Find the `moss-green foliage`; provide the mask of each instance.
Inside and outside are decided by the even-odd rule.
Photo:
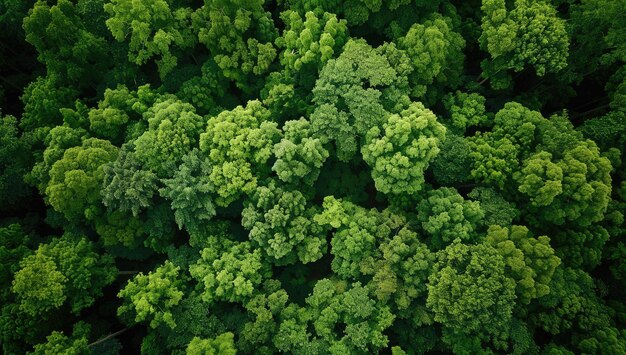
[[[443,324],[445,331],[450,333],[448,338],[443,339],[455,348],[464,346],[454,343],[465,338],[476,337],[475,341],[490,343],[497,348],[505,349],[511,326],[513,306],[515,298],[515,281],[505,274],[505,261],[495,248],[485,244],[473,245],[465,245],[457,241],[438,253],[433,272],[429,278],[427,306],[433,311],[435,321]]]
[[[281,327],[279,337],[290,336],[279,347],[284,351],[290,350],[295,352],[299,345],[308,350],[311,346],[324,349],[333,354],[339,354],[349,352],[361,352],[376,351],[387,346],[389,341],[384,332],[393,322],[394,316],[387,306],[382,305],[370,296],[367,288],[362,286],[359,282],[351,284],[343,282],[334,282],[329,279],[322,279],[316,283],[312,293],[306,300],[308,306],[304,313],[304,323],[300,329],[285,329]],[[333,329],[339,325],[345,325],[345,331],[336,333]],[[313,334],[306,334],[307,324],[314,330]],[[290,330],[294,333],[284,334],[284,330]],[[293,327],[297,324],[289,324]]]
[[[485,242],[498,250],[505,259],[507,274],[517,282],[517,292],[520,302],[527,304],[533,298],[541,297],[550,293],[549,284],[555,269],[560,263],[559,258],[554,255],[554,251],[550,245],[550,240],[547,236],[532,237],[526,227],[513,225],[509,228],[492,225],[488,231]]]
[[[281,37],[276,40],[276,45],[281,48],[280,61],[291,75],[300,75],[309,82],[317,76],[318,70],[322,68],[327,61],[336,56],[348,38],[346,21],[338,18],[336,14],[326,13],[319,17],[313,12],[307,12],[303,18],[295,11],[289,10],[281,13],[281,17],[285,22],[287,26]]]
[[[279,34],[269,12],[265,11],[263,7],[265,0],[254,0],[250,1],[238,0],[204,0],[202,6],[193,12],[191,16],[193,30],[196,36],[187,37],[196,39],[208,49],[225,77],[235,81],[236,85],[244,91],[250,91],[262,86],[258,84],[263,83],[262,75],[267,73],[277,56],[277,52],[273,42]]]
[[[477,240],[477,230],[481,223],[485,215],[479,202],[475,201],[466,200],[453,188],[442,188],[427,192],[426,197],[417,204],[417,218],[426,234],[430,236],[430,244],[433,249],[442,249],[457,238],[470,243]]]
[[[483,224],[489,226],[493,225],[506,226],[510,225],[519,215],[519,211],[515,206],[515,205],[509,202],[499,193],[492,188],[477,187],[468,194],[469,197],[480,202],[480,206],[484,213]]]
[[[486,98],[476,93],[465,93],[457,90],[454,94],[449,94],[444,97],[444,103],[450,114],[447,120],[442,121],[448,127],[455,132],[464,133],[467,128],[479,125],[485,125],[489,120],[485,107]]]
[[[252,193],[256,187],[259,180],[264,178],[271,171],[267,163],[272,155],[272,147],[281,139],[281,133],[276,123],[268,120],[270,112],[258,101],[249,101],[245,107],[239,106],[230,111],[224,111],[218,115],[208,120],[206,132],[201,134],[199,148],[208,158],[208,162],[212,168],[209,179],[215,187],[217,195],[216,201],[218,205],[225,207],[239,198],[244,193]]]
[[[460,75],[462,71],[464,56],[462,50],[465,45],[465,41],[462,36],[454,31],[451,19],[435,14],[422,23],[415,24],[409,29],[405,36],[398,39],[398,45],[400,49],[405,50],[410,59],[413,71],[409,76],[413,97],[420,98],[424,97],[429,87],[434,83],[455,87],[460,83]]]
[[[93,138],[83,141],[82,145],[70,148],[65,151],[62,158],[54,163],[50,170],[50,181],[46,189],[47,200],[53,208],[64,215],[68,219],[89,218],[92,209],[101,203],[99,192],[104,176],[103,165],[115,159],[117,155],[117,149],[110,142]]]
[[[517,103],[508,103],[495,115],[493,131],[476,134],[470,141],[471,157],[475,158],[471,175],[477,181],[489,184],[496,184],[501,190],[509,190],[523,205],[522,210],[528,211],[527,219],[531,223],[538,225],[552,224],[561,225],[568,223],[580,226],[588,226],[593,223],[602,220],[610,199],[611,185],[611,161],[602,155],[594,142],[583,138],[564,117],[556,116],[546,119],[538,112],[530,110]]]
[[[343,161],[351,160],[357,151],[361,141],[370,129],[384,123],[392,110],[395,114],[405,108],[409,104],[408,93],[408,82],[406,75],[412,71],[407,55],[403,52],[399,52],[392,44],[374,48],[362,40],[351,40],[344,46],[344,50],[337,59],[330,60],[322,70],[313,92],[315,108],[310,118],[314,136],[320,138],[324,144],[334,143],[338,158]]]
[[[548,72],[558,72],[567,66],[569,40],[564,19],[560,18],[555,8],[546,1],[516,0],[513,9],[508,12],[505,0],[482,0],[482,9],[484,14],[482,18],[480,44],[481,48],[489,53],[491,57],[481,63],[484,77],[491,79],[491,85],[496,89],[503,89],[510,85],[510,79],[505,71],[511,69],[518,72],[526,66],[532,66],[538,76],[543,76]]]
[[[24,180],[24,175],[26,175],[31,164],[31,158],[28,153],[31,148],[31,143],[24,137],[20,137],[17,124],[17,119],[11,116],[0,117],[0,139],[3,143],[0,147],[0,165],[2,168],[0,178],[0,210],[8,210],[20,204],[20,200],[28,195],[28,187]]]
[[[438,183],[445,186],[453,186],[470,181],[471,166],[466,163],[470,158],[470,143],[466,138],[456,135],[449,131],[446,131],[446,140],[441,144],[439,153],[432,162],[432,172],[434,176],[434,180]]]
[[[204,226],[216,213],[211,193],[213,190],[209,177],[211,170],[206,158],[202,159],[201,154],[196,148],[192,151],[184,156],[179,168],[172,178],[162,180],[165,186],[160,190],[160,194],[171,201],[171,206],[174,211],[175,220],[180,229],[185,228],[191,233],[197,233],[203,230]]]
[[[110,47],[106,40],[99,35],[88,30],[89,20],[81,11],[79,7],[67,0],[59,0],[51,4],[45,1],[37,1],[23,22],[23,27],[26,34],[26,40],[35,47],[38,53],[38,60],[45,65],[48,73],[57,76],[60,81],[70,83],[74,86],[81,87],[97,84],[111,64]]]
[[[146,169],[152,171],[161,178],[171,176],[176,167],[180,165],[182,157],[197,145],[200,134],[207,122],[202,117],[196,114],[193,106],[175,99],[167,99],[162,101],[158,100],[154,105],[144,113],[144,119],[148,121],[148,129],[134,141],[136,156],[138,160],[142,162]]]
[[[113,259],[107,255],[102,256],[97,253],[93,244],[83,237],[66,234],[60,238],[55,238],[49,243],[40,245],[38,249],[31,255],[26,256],[20,263],[20,269],[15,272],[12,288],[20,302],[20,309],[31,315],[38,315],[60,307],[65,303],[69,305],[72,312],[77,313],[95,302],[95,298],[102,295],[102,288],[112,282],[115,278],[116,269],[113,264]]]
[[[263,256],[259,248],[252,251],[252,246],[250,242],[229,242],[227,239],[221,247],[215,246],[208,247],[202,250],[200,258],[196,264],[190,266],[189,270],[191,274],[199,283],[203,299],[207,302],[221,301],[240,302],[252,296],[256,288],[269,273],[269,265],[263,262]]]
[[[184,293],[180,290],[184,287],[183,280],[179,275],[180,268],[167,260],[163,265],[146,275],[140,274],[136,276],[119,292],[118,296],[124,300],[124,304],[118,309],[118,314],[123,317],[127,317],[127,313],[131,315],[129,318],[135,322],[148,321],[150,327],[155,328],[160,325],[165,325],[171,328],[177,327],[170,310],[181,301]]]
[[[236,350],[233,339],[234,337],[233,333],[228,332],[220,335],[213,339],[202,339],[195,336],[186,349],[186,354],[191,355],[216,355],[220,354],[227,355],[232,355],[236,354]]]
[[[136,154],[131,147],[133,145],[126,145],[121,148],[115,161],[112,161],[103,166],[104,176],[101,192],[103,204],[112,210],[116,210],[120,212],[132,212],[133,215],[137,215],[141,210],[150,206],[152,197],[156,191],[156,187],[157,175],[152,171],[144,169]]]
[[[281,180],[287,183],[297,184],[301,182],[308,185],[312,185],[319,175],[321,167],[330,154],[324,147],[320,139],[312,137],[311,126],[309,122],[301,118],[300,120],[289,121],[284,123],[284,136],[282,140],[274,146],[274,153],[276,160],[272,168]]]
[[[8,354],[377,354],[626,354],[626,40],[626,0],[22,0],[0,0],[0,352]]]
[[[45,343],[35,345],[33,354],[51,355],[54,354],[86,354],[90,354],[91,353],[88,347],[88,338],[91,327],[85,323],[81,322],[74,325],[74,328],[70,337],[61,332],[55,331],[45,339],[48,341]]]
[[[194,45],[197,41],[190,27],[191,8],[172,8],[173,0],[152,0],[148,2],[138,2],[130,0],[115,0],[106,4],[104,8],[109,17],[105,22],[116,41],[129,41],[128,59],[139,65],[145,64],[150,58],[159,57],[156,61],[159,69],[159,74],[164,78],[177,64],[177,57],[171,52],[175,49],[183,49]]]
[[[0,227],[0,282],[4,285],[9,285],[13,278],[13,274],[20,269],[20,261],[33,252],[29,249],[29,245],[34,242],[33,237],[31,233],[27,233],[22,225],[15,223]],[[3,288],[0,294],[0,299],[3,303],[10,299],[11,293],[10,288]]]
[[[268,256],[281,264],[292,263],[297,259],[304,263],[312,262],[321,258],[326,249],[325,228],[312,221],[316,210],[308,205],[305,197],[300,191],[288,191],[272,183],[268,186],[260,186],[252,195],[245,208],[242,212],[242,226],[250,231],[249,238],[262,248]]]
[[[388,194],[403,194],[412,195],[424,189],[424,172],[439,152],[441,143],[445,138],[446,127],[437,122],[436,116],[421,104],[414,103],[398,114],[390,115],[386,122],[382,124],[382,129],[373,126],[366,135],[366,143],[361,150],[364,159],[372,168],[372,176],[378,191]]]

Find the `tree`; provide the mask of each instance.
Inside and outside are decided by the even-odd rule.
[[[186,354],[191,355],[215,355],[219,354],[230,355],[235,355],[237,351],[234,344],[234,337],[233,333],[228,332],[220,335],[213,339],[203,339],[196,337],[189,344],[186,350]]]
[[[140,121],[142,114],[147,110],[143,106],[148,105],[153,103],[157,95],[151,92],[148,85],[131,92],[126,86],[118,85],[115,89],[107,88],[104,92],[104,97],[102,101],[98,102],[98,107],[89,110],[87,114],[88,118],[90,132],[100,138],[111,140],[114,144],[119,145],[125,141],[130,130],[135,125]]]
[[[472,354],[583,354],[625,353],[626,295],[626,169],[626,0],[0,0],[0,353],[62,353],[231,354],[408,354],[443,353]]]
[[[435,115],[419,103],[414,103],[399,114],[390,115],[382,129],[374,126],[366,135],[366,143],[361,150],[364,160],[373,168],[372,175],[378,191],[388,194],[415,194],[425,188],[424,172],[439,152],[439,147],[445,139],[446,128],[438,123]]]
[[[23,22],[23,27],[26,34],[26,40],[37,49],[39,61],[45,65],[49,74],[58,77],[60,81],[69,85],[82,88],[98,83],[111,64],[108,46],[104,38],[89,31],[85,26],[85,22],[76,6],[70,0],[57,0],[55,5],[51,6],[45,1],[37,1]]]
[[[626,335],[624,330],[620,330],[612,327],[608,327],[603,329],[599,329],[592,332],[592,336],[583,340],[578,344],[578,348],[583,352],[592,354],[611,353],[621,353],[626,352],[626,343],[625,339]]]
[[[561,225],[567,222],[582,226],[588,226],[602,219],[607,208],[611,189],[611,180],[610,176],[611,166],[610,162],[606,157],[602,157],[595,143],[588,141],[584,141],[565,153],[561,161],[544,167],[534,167],[535,162],[529,162],[526,168],[522,170],[522,174],[530,174],[523,178],[518,190],[524,193],[537,195],[528,207],[536,218],[537,223],[546,222]],[[540,177],[533,173],[533,169],[545,170],[546,177]],[[562,172],[563,180],[558,182],[560,176],[559,167]],[[562,194],[558,188],[563,185]],[[550,157],[544,153],[543,157]]]
[[[453,188],[444,188],[446,187],[427,192],[427,197],[420,201],[417,207],[418,219],[423,229],[430,237],[429,245],[436,250],[442,249],[455,240],[458,239],[468,242],[474,242],[478,240],[478,235],[477,230],[481,224],[482,219],[485,215],[479,202],[475,201],[466,200]]]
[[[382,242],[378,248],[382,255],[367,272],[374,275],[368,286],[373,289],[374,295],[381,301],[393,300],[393,309],[399,318],[407,318],[412,322],[411,326],[416,325],[420,326],[430,322],[430,317],[425,315],[422,299],[426,296],[426,284],[434,262],[435,254],[430,251],[426,245],[421,242],[419,236],[408,228],[402,228],[396,233],[391,235]]]
[[[196,39],[190,28],[191,18],[191,8],[172,8],[173,0],[151,0],[147,2],[140,2],[129,0],[114,0],[103,7],[110,17],[106,20],[106,25],[115,39],[120,42],[125,41],[130,35],[128,58],[138,65],[146,64],[152,57],[159,57],[156,61],[161,78],[165,77],[178,63],[177,55],[173,51],[186,49],[195,45]]]
[[[531,204],[536,206],[549,205],[554,201],[554,198],[563,192],[561,182],[563,179],[563,173],[562,168],[552,162],[552,155],[548,152],[542,151],[532,156],[525,161],[521,171],[515,176],[519,185],[518,190],[524,194],[529,195]]]
[[[94,138],[83,140],[82,145],[70,148],[63,153],[63,157],[52,165],[49,173],[50,181],[45,190],[48,202],[55,210],[62,213],[68,219],[89,218],[100,203],[100,191],[104,176],[103,165],[116,159],[118,153],[117,148],[107,141]]]
[[[177,352],[182,352],[187,348],[194,338],[205,339],[214,339],[227,331],[224,321],[218,317],[221,313],[202,300],[198,293],[195,290],[187,293],[176,307],[172,308],[172,316],[177,326],[173,329],[166,327],[161,327],[151,330],[151,333],[156,335],[157,339],[163,339],[165,344],[158,342],[153,343],[152,347],[165,346],[172,351]]]
[[[597,225],[592,225],[584,228],[567,228],[554,233],[553,240],[556,247],[557,245],[557,254],[563,261],[568,266],[587,270],[591,270],[600,264],[605,246],[610,237],[609,233],[604,227]]]
[[[165,263],[146,275],[141,273],[128,282],[124,288],[118,293],[118,297],[123,299],[124,303],[118,309],[118,315],[122,317],[126,317],[134,322],[149,321],[150,328],[155,328],[160,325],[164,325],[172,328],[176,328],[176,323],[173,318],[172,313],[172,308],[179,304],[184,294],[184,280],[179,273],[180,268],[167,260]]]
[[[246,107],[239,106],[230,111],[224,111],[208,120],[206,131],[200,135],[200,150],[207,156],[212,168],[209,178],[216,188],[216,203],[220,206],[226,207],[239,198],[244,193],[248,194],[253,192],[257,185],[257,181],[262,179],[269,174],[270,170],[266,163],[271,158],[273,146],[281,139],[281,133],[275,122],[268,121],[270,113],[260,102],[255,100],[247,103]]]
[[[506,265],[506,274],[517,282],[516,292],[519,302],[527,305],[532,299],[544,296],[550,292],[549,285],[556,268],[560,263],[560,259],[554,255],[554,251],[550,245],[550,239],[546,236],[533,237],[527,227],[514,225],[508,228],[492,224],[487,233],[485,243],[497,249],[503,257]]]
[[[281,13],[281,17],[287,26],[281,36],[276,39],[276,45],[281,51],[279,55],[281,63],[291,75],[298,75],[304,87],[312,87],[320,69],[342,49],[348,38],[348,32],[346,21],[338,18],[335,14],[326,12],[321,15],[311,11],[307,11],[303,19],[297,11],[289,10]]]
[[[77,98],[78,93],[75,88],[63,86],[58,75],[50,74],[44,77],[39,77],[25,88],[23,94],[20,98],[24,105],[24,113],[18,125],[27,132],[32,132],[36,138],[40,135],[45,138],[47,132],[50,128],[62,124],[63,118],[60,112],[60,108],[72,106],[73,101]],[[38,132],[43,130],[43,133]]]
[[[34,241],[33,235],[29,233],[18,223],[14,223],[0,227],[0,284],[2,287],[0,290],[0,300],[3,304],[7,303],[11,295],[10,285],[14,275],[20,268],[19,264],[22,259],[33,252],[29,247]]]
[[[512,194],[523,207],[525,217],[532,225],[562,225],[568,222],[578,226],[588,226],[602,219],[608,205],[611,188],[611,164],[608,158],[602,156],[595,143],[584,139],[580,133],[574,130],[571,123],[563,116],[554,116],[546,120],[539,112],[532,111],[517,103],[512,102],[507,104],[494,116],[494,126],[491,132],[478,133],[470,139],[470,157],[474,159],[471,173],[473,178],[480,182],[493,185]]]
[[[325,11],[333,13],[340,14],[347,19],[349,26],[356,26],[361,25],[367,22],[371,15],[377,15],[381,12],[387,12],[397,9],[403,5],[407,4],[411,1],[405,0],[394,0],[386,2],[379,0],[368,1],[360,0],[350,0],[346,1],[328,0],[321,1],[317,0],[306,0],[302,1],[296,0],[280,0],[290,7],[303,11]]]
[[[164,201],[153,206],[146,213],[144,227],[146,234],[146,238],[143,245],[159,253],[164,253],[176,240],[177,235],[175,218],[168,203]]]
[[[459,86],[464,59],[463,50],[466,42],[461,35],[453,31],[452,20],[438,14],[434,14],[421,24],[413,24],[406,35],[397,39],[398,47],[406,52],[414,69],[409,77],[412,89],[411,93],[412,97],[419,98],[425,96],[428,87],[434,83],[447,85],[453,87]]]
[[[517,169],[519,163],[516,159],[517,152],[516,148],[508,138],[503,138],[493,142],[489,142],[490,135],[477,133],[468,143],[470,150],[469,156],[472,162],[471,176],[474,180],[497,187],[503,188],[513,171]]]
[[[256,287],[266,278],[270,275],[268,264],[264,263],[260,249],[253,249],[250,242],[237,242],[223,241],[222,247],[218,245],[202,249],[201,257],[196,264],[190,266],[189,270],[192,277],[199,281],[203,300],[210,303],[217,301],[242,302],[254,294]]]
[[[468,195],[468,197],[479,202],[481,208],[484,212],[484,225],[489,226],[493,225],[506,226],[511,225],[513,221],[519,217],[520,212],[514,204],[508,201],[500,194],[495,190],[491,188],[476,187]]]
[[[159,100],[149,109],[144,114],[144,119],[148,121],[148,129],[134,141],[135,151],[137,159],[143,163],[146,168],[152,171],[160,178],[166,178],[171,176],[173,171],[180,165],[182,157],[197,146],[200,134],[204,128],[206,121],[200,116],[195,113],[195,108],[191,105],[174,98]]]
[[[433,272],[429,277],[427,305],[434,313],[434,320],[442,324],[449,337],[444,336],[445,342],[466,340],[468,344],[473,342],[482,343],[492,343],[495,349],[506,349],[512,318],[512,313],[515,303],[515,281],[505,275],[505,261],[499,252],[492,247],[484,244],[466,245],[457,241],[437,253],[437,260],[434,265]],[[463,344],[448,344],[455,349],[461,349]]]
[[[272,182],[267,186],[259,186],[246,203],[242,215],[242,226],[250,231],[249,238],[257,245],[274,261],[278,264],[289,264],[298,260],[303,263],[314,262],[322,257],[326,249],[325,229],[313,221],[313,217],[316,213],[316,209],[309,207],[304,195],[299,191],[292,191],[282,188]]]
[[[260,96],[264,105],[271,111],[272,119],[278,122],[283,122],[289,120],[294,120],[306,115],[307,116],[312,109],[310,102],[312,98],[312,94],[310,88],[299,85],[296,81],[295,74],[284,70],[279,72],[273,72],[268,75],[264,86],[260,92]],[[309,80],[314,80],[318,77],[316,75]]]
[[[359,142],[371,128],[382,124],[386,121],[389,111],[400,112],[408,106],[408,82],[405,75],[412,71],[408,57],[392,45],[382,46],[374,49],[364,41],[350,40],[346,44],[338,58],[329,60],[322,70],[313,90],[313,100],[315,107],[310,119],[315,138],[321,139],[324,144],[332,143],[336,145],[338,159],[348,161],[357,153]]]
[[[171,201],[171,206],[174,211],[174,216],[179,228],[185,227],[190,233],[197,233],[203,230],[203,225],[207,223],[216,213],[211,193],[214,189],[209,178],[211,171],[211,167],[206,158],[202,159],[201,154],[196,148],[182,158],[182,163],[177,171],[171,179],[166,179],[162,180],[166,187],[160,189],[160,194]]]
[[[440,152],[433,160],[431,166],[434,177],[437,182],[446,186],[453,186],[470,181],[472,166],[466,163],[470,160],[470,141],[464,137],[456,135],[449,131],[446,131],[446,137],[440,146]]]
[[[242,1],[216,0],[205,0],[203,5],[192,14],[192,24],[199,42],[205,45],[212,55],[225,78],[233,80],[239,88],[247,92],[253,92],[262,80],[262,75],[268,72],[272,63],[276,58],[277,52],[273,44],[278,34],[269,12],[265,11],[263,7],[265,0]]]
[[[307,322],[312,326],[313,334],[302,334],[302,330],[298,330],[298,322],[286,322],[281,325],[278,335],[279,347],[280,351],[292,351],[301,347],[311,350],[317,348],[322,351],[337,354],[348,352],[375,352],[388,345],[388,338],[383,332],[392,324],[394,317],[387,306],[381,305],[369,296],[367,289],[358,282],[351,284],[341,281],[335,282],[329,279],[322,279],[316,283],[312,293],[306,300],[309,309],[305,310]],[[334,328],[343,324],[343,332],[335,333]]]
[[[549,285],[551,292],[539,299],[540,308],[529,317],[531,322],[550,334],[562,334],[570,331],[588,333],[605,328],[611,323],[607,308],[596,293],[594,281],[589,274],[581,270],[573,269],[560,265],[556,270]]]
[[[276,280],[268,280],[263,283],[262,289],[244,305],[248,313],[247,321],[244,325],[237,343],[238,349],[243,352],[262,351],[277,351],[272,347],[272,343],[279,344],[283,344],[276,337],[280,324],[287,323],[291,323],[294,319],[292,312],[295,305],[289,303],[289,296],[285,290],[281,287],[281,283]]]
[[[26,258],[20,265],[21,269],[16,273],[13,284],[13,291],[17,294],[21,301],[21,309],[30,314],[35,315],[60,307],[65,300],[64,289],[64,285],[68,279],[58,270],[56,265],[52,259],[42,254],[37,254],[30,258]]]
[[[572,42],[577,44],[569,58],[573,79],[578,82],[589,75],[603,69],[608,69],[613,73],[615,63],[619,68],[624,62],[624,43],[618,39],[623,36],[624,19],[617,14],[623,13],[626,8],[622,1],[610,2],[599,0],[592,0],[574,4],[569,12],[570,16],[569,23]]]
[[[42,314],[61,307],[65,302],[69,305],[72,313],[77,314],[83,309],[92,305],[98,297],[102,295],[102,288],[114,281],[117,271],[110,256],[97,254],[94,244],[81,236],[73,236],[67,233],[59,238],[54,238],[49,244],[41,244],[34,254],[25,257],[20,263],[20,269],[15,273],[12,285],[12,289],[19,299],[20,309],[33,316]]]
[[[444,104],[449,113],[449,120],[442,120],[442,123],[452,130],[462,135],[468,127],[488,124],[489,120],[489,117],[486,112],[485,104],[486,98],[476,93],[468,93],[457,91],[453,94],[449,94],[444,97]]]
[[[3,143],[0,147],[0,210],[5,210],[19,204],[21,199],[27,196],[30,192],[28,187],[24,181],[24,177],[31,168],[32,158],[28,152],[31,148],[31,143],[24,137],[20,137],[16,118],[9,116],[0,117],[0,139]]]
[[[284,134],[283,139],[274,146],[274,154],[276,157],[276,161],[272,167],[282,181],[292,184],[296,184],[301,181],[307,185],[311,186],[319,176],[320,170],[325,160],[329,157],[329,153],[324,147],[320,139],[312,137],[311,126],[307,120],[302,118],[299,120],[289,121],[284,124],[283,128]]]
[[[511,78],[506,74],[506,70],[512,69],[518,73],[528,65],[532,66],[538,76],[543,76],[549,72],[558,72],[567,66],[569,41],[565,21],[558,17],[558,12],[549,2],[540,1],[516,0],[514,9],[507,12],[505,0],[483,0],[481,9],[484,13],[481,25],[482,33],[479,39],[481,48],[490,54],[492,60],[484,60],[481,64],[483,71],[482,76],[491,80],[491,84],[494,89],[501,89],[509,87]]]
[[[46,189],[50,182],[50,177],[49,173],[51,168],[54,163],[63,158],[65,150],[72,147],[79,146],[86,132],[82,129],[75,129],[65,126],[57,126],[50,130],[47,134],[44,141],[46,148],[38,159],[31,172],[25,176],[25,180],[31,184],[37,186],[41,194],[44,194]]]
[[[192,78],[181,84],[176,96],[180,99],[193,105],[199,114],[216,114],[220,112],[221,108],[219,104],[222,100],[217,100],[226,96],[226,91],[227,83],[217,65],[213,59],[209,59],[201,66],[201,75]]]
[[[358,279],[361,274],[367,273],[366,269],[373,271],[373,264],[378,253],[376,246],[378,237],[385,237],[391,234],[393,230],[401,228],[406,222],[402,217],[390,214],[383,214],[375,209],[365,209],[346,200],[337,199],[332,196],[326,196],[323,203],[323,211],[314,217],[315,222],[323,226],[329,226],[336,230],[331,241],[331,253],[333,257],[331,264],[332,270],[341,277]]]
[[[134,248],[140,245],[146,232],[144,222],[138,217],[132,216],[128,216],[127,212],[117,211],[112,211],[97,217],[94,221],[96,233],[99,235],[104,245],[108,247],[118,245],[122,245],[129,248]]]
[[[33,354],[49,355],[56,354],[70,354],[83,355],[92,354],[88,346],[88,339],[91,329],[90,325],[83,322],[77,322],[73,328],[72,335],[68,337],[62,332],[55,331],[46,338],[48,342],[36,345],[35,345]]]
[[[577,128],[585,137],[594,141],[600,147],[602,151],[606,151],[612,147],[619,148],[623,153],[626,148],[626,120],[625,113],[621,111],[613,111],[603,116],[597,117],[584,121],[582,125]]]
[[[142,162],[138,160],[137,155],[134,151],[134,147],[132,143],[127,145],[123,145],[117,157],[114,161],[109,162],[103,166],[104,177],[102,183],[101,195],[103,204],[113,211],[126,212],[131,211],[133,216],[137,216],[141,210],[150,206],[154,195],[157,189],[157,176],[154,172],[144,169]]]

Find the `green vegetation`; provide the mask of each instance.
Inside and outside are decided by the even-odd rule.
[[[4,354],[390,354],[626,354],[626,0],[0,0],[0,352]]]

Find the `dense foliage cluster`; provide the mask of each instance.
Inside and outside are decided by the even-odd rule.
[[[466,354],[626,354],[626,0],[0,0],[0,352],[7,354],[273,354],[397,354],[449,353]]]

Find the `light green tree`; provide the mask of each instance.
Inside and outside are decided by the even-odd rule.
[[[361,150],[364,159],[372,168],[372,175],[378,191],[388,194],[405,194],[414,195],[425,187],[425,170],[440,151],[440,146],[445,139],[446,130],[444,126],[437,122],[437,117],[420,103],[413,103],[405,110],[397,114],[390,115],[381,128],[374,127],[366,134],[366,143]]]
[[[179,304],[184,294],[184,281],[180,274],[180,267],[176,266],[168,260],[165,263],[146,275],[141,273],[130,280],[122,290],[118,293],[118,297],[123,299],[124,303],[118,308],[118,315],[122,317],[126,317],[133,322],[137,322],[148,321],[151,328],[155,328],[162,325],[172,328],[176,328],[176,323],[173,318],[172,312],[172,308]]]

